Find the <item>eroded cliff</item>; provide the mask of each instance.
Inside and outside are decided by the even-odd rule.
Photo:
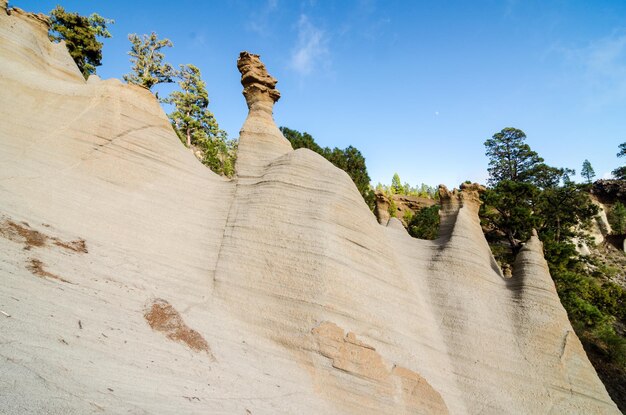
[[[474,413],[618,413],[585,354],[558,299],[537,238],[533,238],[519,254],[512,279],[503,278],[483,236],[478,219],[478,187],[470,185],[459,191],[441,190],[441,237],[433,241],[411,239],[401,226],[379,226],[348,176],[308,149],[293,150],[273,122],[272,109],[279,96],[273,79],[255,54],[241,53],[238,63],[249,113],[241,131],[235,179],[227,181],[203,167],[179,142],[157,102],[148,91],[113,80],[85,82],[61,47],[48,42],[44,26],[25,13],[0,11],[0,295],[0,411],[4,413],[251,413],[457,414]]]

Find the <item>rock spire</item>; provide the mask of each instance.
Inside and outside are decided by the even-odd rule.
[[[237,61],[237,67],[242,76],[241,81],[244,88],[243,92],[249,109],[258,108],[267,108],[271,111],[274,103],[280,99],[280,92],[275,89],[277,80],[268,74],[266,67],[260,60],[260,55],[242,51]]]
[[[243,94],[246,100],[249,112],[240,133],[236,167],[237,176],[256,176],[263,173],[267,165],[277,158],[293,150],[290,143],[282,134],[273,120],[273,105],[280,97],[279,91],[275,89],[277,80],[268,74],[266,67],[260,60],[259,55],[244,51],[240,53],[237,63],[237,67],[242,76]]]

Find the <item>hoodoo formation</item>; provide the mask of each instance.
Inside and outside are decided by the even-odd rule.
[[[561,306],[536,235],[520,251],[511,278],[503,277],[484,238],[478,217],[480,185],[466,185],[460,190],[440,189],[442,204],[440,237],[434,241],[413,239],[399,225],[380,226],[347,174],[306,148],[294,151],[273,122],[272,107],[281,95],[258,56],[242,51],[238,63],[249,113],[241,131],[235,179],[227,180],[211,172],[181,145],[156,99],[147,90],[114,80],[84,79],[61,44],[49,43],[45,21],[16,9],[9,15],[4,1],[0,10],[0,348],[0,412],[4,414],[174,413],[249,414],[529,414],[542,413],[619,414],[593,369]]]
[[[252,109],[255,103],[266,102],[265,108],[269,109],[271,115],[272,105],[280,99],[280,93],[275,88],[277,80],[269,75],[264,65],[260,60],[258,55],[253,54],[244,51],[240,53],[237,63],[237,67],[241,74],[241,82],[244,87],[243,93],[249,109]],[[255,109],[261,108],[260,105]]]

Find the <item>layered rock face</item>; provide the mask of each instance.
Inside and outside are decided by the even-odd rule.
[[[395,217],[399,220],[406,226],[405,216],[408,212],[412,215],[419,210],[425,207],[429,207],[435,205],[436,201],[433,199],[416,196],[395,194],[389,198],[383,191],[376,191],[375,195],[376,199],[375,204],[374,213],[379,223],[384,225],[388,223],[391,216],[390,213],[391,200],[395,206]]]
[[[112,413],[313,414],[619,413],[589,362],[561,307],[536,236],[520,252],[512,279],[503,277],[489,250],[479,225],[477,185],[451,192],[442,189],[442,233],[436,241],[416,240],[391,221],[387,227],[379,225],[347,174],[306,148],[293,151],[272,120],[272,108],[279,95],[258,56],[242,52],[238,63],[250,112],[241,131],[236,179],[226,180],[206,169],[180,143],[155,99],[148,91],[112,80],[85,82],[58,45],[49,44],[44,27],[26,14],[0,12],[0,309],[0,412],[10,414],[39,413],[64,414]]]

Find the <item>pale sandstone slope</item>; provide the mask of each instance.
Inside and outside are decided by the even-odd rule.
[[[221,413],[225,414],[322,413],[382,414],[417,413],[618,413],[587,358],[560,304],[535,237],[520,254],[512,280],[503,279],[479,227],[477,185],[450,193],[442,188],[442,236],[433,242],[410,238],[400,226],[380,227],[348,176],[318,155],[305,149],[293,151],[272,120],[272,108],[279,95],[258,56],[242,52],[238,64],[250,113],[241,131],[236,178],[229,182],[206,169],[181,145],[156,100],[148,91],[112,80],[85,82],[61,47],[47,41],[45,26],[22,12],[0,12],[0,310],[11,316],[0,314],[0,413]]]

